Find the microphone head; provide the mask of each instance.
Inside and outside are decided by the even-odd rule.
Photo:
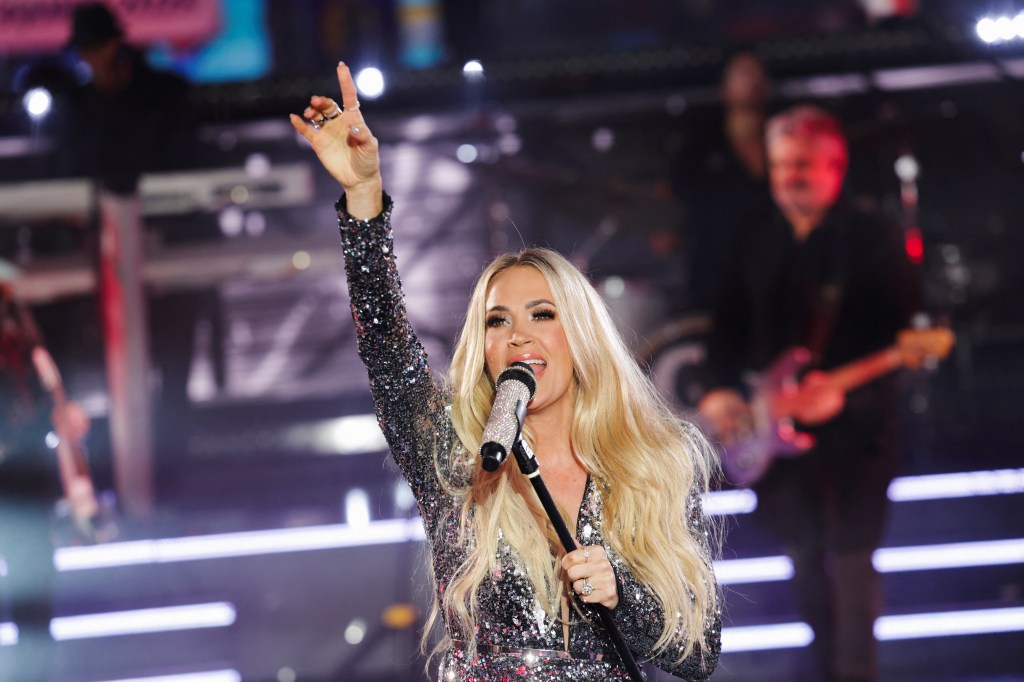
[[[528,391],[531,400],[536,392],[536,379],[533,371],[529,364],[522,362],[515,362],[510,365],[500,373],[496,381],[496,387],[501,385],[504,381],[513,380],[518,381],[525,385]]]

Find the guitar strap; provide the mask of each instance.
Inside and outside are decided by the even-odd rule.
[[[846,249],[850,228],[844,211],[837,215],[833,214],[829,217],[836,221],[833,238],[827,256],[826,275],[818,285],[817,290],[812,294],[811,319],[809,326],[806,346],[811,354],[811,366],[820,367],[827,346],[833,335],[844,298],[848,279],[848,255]]]

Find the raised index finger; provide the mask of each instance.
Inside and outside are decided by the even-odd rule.
[[[358,107],[358,101],[357,90],[352,75],[348,66],[343,62],[339,62],[337,68],[337,72],[342,98],[343,109],[347,112],[357,111]]]

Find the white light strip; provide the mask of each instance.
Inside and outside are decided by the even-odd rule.
[[[104,567],[174,562],[373,545],[425,539],[421,519],[376,521],[367,526],[355,528],[340,524],[290,529],[236,533],[76,547],[59,548],[55,554],[55,564],[60,571],[80,570]]]
[[[918,501],[991,495],[1024,493],[1024,468],[999,470],[967,472],[895,478],[888,488],[888,496],[891,501],[897,502]]]
[[[925,546],[894,548],[881,548],[874,553],[873,562],[877,570],[884,573],[1012,564],[1024,564],[1024,539],[1011,539],[1007,540],[968,542]]]
[[[908,90],[986,82],[997,82],[1002,77],[997,66],[988,62],[971,62],[973,63],[949,64],[880,70],[873,73],[874,82],[879,89],[885,91]]]
[[[717,491],[710,492],[702,496],[703,511],[709,516],[724,515],[733,515],[751,513],[757,508],[757,496],[751,489],[739,489],[735,490]]]
[[[1014,564],[1024,564],[1024,539],[971,542],[878,549],[873,556],[874,567],[881,573],[887,573]],[[715,573],[722,585],[785,581],[793,577],[792,561],[787,556],[770,556],[747,559],[723,560],[715,563]]]
[[[103,681],[106,682],[241,682],[242,678],[237,670],[223,670],[191,673],[166,675],[151,677],[111,680]]]
[[[874,626],[875,637],[881,641],[1007,632],[1024,631],[1024,606],[1014,608],[992,609],[892,616],[883,616],[877,619]]]
[[[883,616],[875,620],[874,631],[876,638],[883,641],[1024,631],[1024,607]],[[809,645],[814,639],[812,630],[805,622],[722,628],[722,653],[802,647]]]
[[[736,627],[727,627],[722,629],[722,653],[728,653],[745,651],[768,650],[805,647],[813,641],[814,635],[812,627],[802,622],[780,624]]]
[[[765,582],[786,581],[793,577],[794,570],[791,560],[785,556],[773,556],[767,557],[718,561],[714,563],[715,575],[720,584],[725,585]]]
[[[105,613],[60,617],[51,620],[50,630],[55,640],[60,641],[113,636],[231,626],[236,620],[236,611],[232,604],[225,602]]]
[[[0,625],[0,646],[8,646],[16,644],[18,641],[18,628],[14,623],[8,622],[2,622]]]

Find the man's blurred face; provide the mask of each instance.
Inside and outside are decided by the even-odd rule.
[[[845,152],[840,141],[831,136],[783,135],[769,139],[767,148],[771,188],[775,202],[784,213],[811,215],[825,212],[838,200],[846,170]]]

